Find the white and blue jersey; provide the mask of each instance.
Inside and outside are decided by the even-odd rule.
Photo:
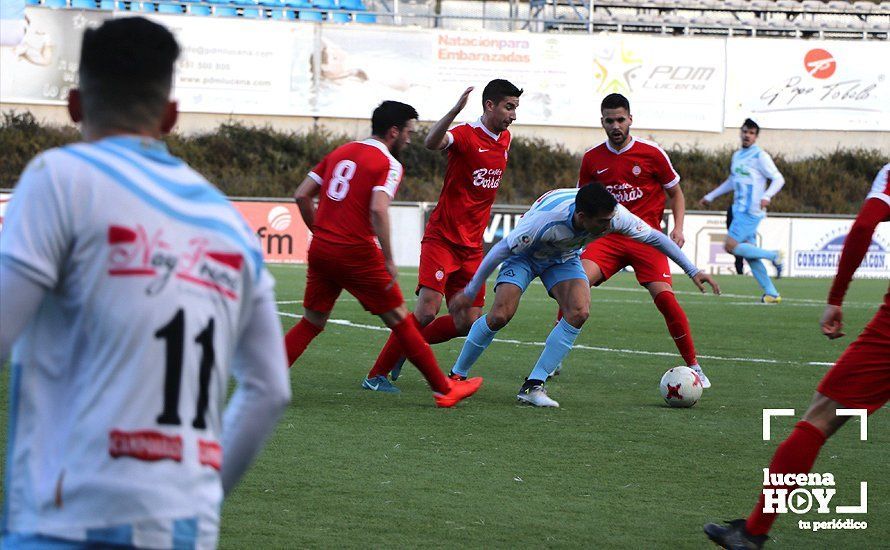
[[[536,277],[540,277],[548,289],[560,281],[576,278],[587,279],[579,260],[582,249],[590,242],[611,233],[619,233],[641,242],[654,246],[680,265],[689,276],[693,276],[699,271],[667,236],[652,228],[622,205],[617,205],[608,229],[600,234],[592,234],[574,226],[575,201],[579,188],[553,190],[540,197],[524,215],[507,237],[490,250],[465,291],[469,296],[474,294],[499,262],[504,262],[496,284],[510,282],[524,289]]]
[[[730,175],[723,183],[703,198],[711,203],[715,198],[732,191],[734,194],[733,215],[748,215],[761,218],[765,216],[765,212],[761,207],[761,202],[764,198],[768,201],[780,191],[785,182],[784,178],[778,170],[769,154],[757,145],[753,145],[749,147],[740,149],[733,154],[731,162]],[[769,187],[765,184],[770,181]]]
[[[262,349],[277,369],[284,373],[284,355],[278,331],[258,336],[250,327],[270,317],[275,326],[273,280],[265,268],[256,237],[222,194],[183,162],[169,154],[161,141],[133,136],[120,136],[53,149],[36,157],[22,175],[8,210],[0,240],[2,263],[46,289],[40,308],[13,346],[3,523],[3,533],[30,533],[98,544],[120,544],[162,548],[177,546],[207,548],[216,546],[222,497],[223,411],[232,372],[241,383],[267,361],[253,351]],[[286,376],[269,383],[289,395]],[[226,427],[237,418],[226,416]]]

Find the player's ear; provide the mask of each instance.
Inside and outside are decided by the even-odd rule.
[[[483,101],[483,107],[484,111],[487,111],[494,110],[495,106],[496,106],[494,101],[490,99],[488,99]]]
[[[168,101],[164,111],[161,123],[161,133],[166,134],[170,133],[178,120],[178,102],[174,101]]]
[[[83,117],[82,105],[80,92],[78,88],[72,88],[69,92],[68,96],[67,109],[70,117],[74,123],[79,123],[82,121]]]

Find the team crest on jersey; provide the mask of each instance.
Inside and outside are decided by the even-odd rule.
[[[241,282],[241,273],[244,257],[239,253],[211,250],[207,239],[199,237],[188,239],[186,245],[177,247],[165,238],[162,228],[151,232],[141,225],[130,227],[119,225],[109,225],[107,239],[109,247],[108,262],[108,275],[114,277],[144,277],[150,279],[145,290],[148,296],[156,295],[164,289],[171,279],[187,284],[211,290],[233,300],[237,300]]]
[[[632,167],[632,172],[634,176],[638,176],[641,174],[642,170],[640,166],[638,165],[634,165],[633,169]]]
[[[440,281],[444,279],[445,274],[443,270],[437,270],[435,274],[435,277],[437,281]]]

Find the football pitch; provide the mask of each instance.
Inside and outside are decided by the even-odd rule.
[[[547,386],[560,409],[536,409],[516,404],[515,393],[538,357],[555,317],[555,305],[538,282],[529,288],[514,319],[482,357],[472,373],[486,378],[480,392],[451,410],[436,409],[429,390],[417,370],[407,364],[399,381],[400,396],[363,391],[359,385],[389,333],[348,294],[341,297],[326,328],[290,372],[295,399],[262,455],[223,509],[221,548],[370,547],[478,547],[713,548],[701,532],[703,523],[746,516],[754,505],[766,467],[777,444],[789,434],[796,419],[779,417],[772,421],[773,441],[761,440],[763,408],[793,408],[800,417],[822,375],[875,312],[888,281],[854,280],[845,305],[846,338],[829,342],[818,332],[818,321],[830,283],[828,279],[783,279],[777,283],[785,301],[777,307],[758,304],[758,290],[752,277],[720,276],[724,296],[700,295],[685,276],[674,277],[678,297],[690,319],[700,362],[714,385],[692,409],[670,409],[664,405],[657,387],[663,371],[682,362],[651,299],[629,274],[621,274],[593,293],[592,312],[562,373]],[[890,537],[890,480],[887,451],[890,446],[890,419],[885,408],[868,419],[868,441],[859,441],[859,421],[855,419],[827,442],[812,471],[834,473],[837,489],[828,514],[788,514],[778,520],[771,534],[776,548],[886,548]],[[285,331],[300,312],[306,270],[299,266],[272,266]],[[868,522],[867,530],[800,530],[798,520],[817,522],[839,518]],[[449,370],[464,339],[433,346],[443,370]],[[868,481],[867,514],[835,514],[834,506],[859,504],[860,481]],[[412,306],[417,270],[403,269],[399,278]],[[4,375],[2,412],[5,422],[7,382]]]

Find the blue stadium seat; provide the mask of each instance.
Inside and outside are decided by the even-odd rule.
[[[297,18],[296,13],[292,9],[280,8],[274,8],[270,10],[270,18],[278,20],[293,20]]]
[[[340,0],[339,5],[341,9],[353,11],[366,11],[366,8],[362,0]]]
[[[40,0],[26,0],[26,4],[29,5],[40,5]]]
[[[262,6],[273,8],[271,7],[282,7],[286,4],[281,0],[259,0],[257,3]]]
[[[154,3],[148,2],[143,2],[139,3],[135,2],[131,2],[130,9],[131,11],[152,12],[156,12],[156,7]]]
[[[211,15],[211,6],[192,4],[187,7],[187,13],[198,16],[207,16]]]
[[[355,21],[359,23],[376,23],[376,15],[372,14],[364,13],[356,13],[355,16]]]
[[[247,18],[253,19],[264,18],[264,11],[258,8],[252,8],[248,7],[242,9],[242,17]]]
[[[96,9],[96,4],[94,0],[71,0],[71,7],[79,9]]]
[[[332,10],[337,9],[336,0],[312,0],[312,5],[317,8],[325,10]]]
[[[183,7],[179,4],[172,4],[162,3],[158,5],[158,13],[177,14],[183,14]]]
[[[340,12],[328,12],[329,20],[334,22],[341,23],[350,22],[351,18],[348,13]]]
[[[285,5],[290,7],[299,8],[308,8],[312,7],[312,2],[309,0],[283,0]]]
[[[298,19],[306,21],[323,21],[323,14],[317,11],[313,11],[301,10],[298,14]]]
[[[229,6],[218,5],[214,6],[213,13],[214,16],[237,16],[237,12],[236,8]]]
[[[99,7],[100,10],[115,10],[115,4],[114,0],[100,0]],[[122,4],[118,9],[123,9]]]
[[[67,7],[67,0],[44,0],[43,6],[53,8],[63,8]]]

